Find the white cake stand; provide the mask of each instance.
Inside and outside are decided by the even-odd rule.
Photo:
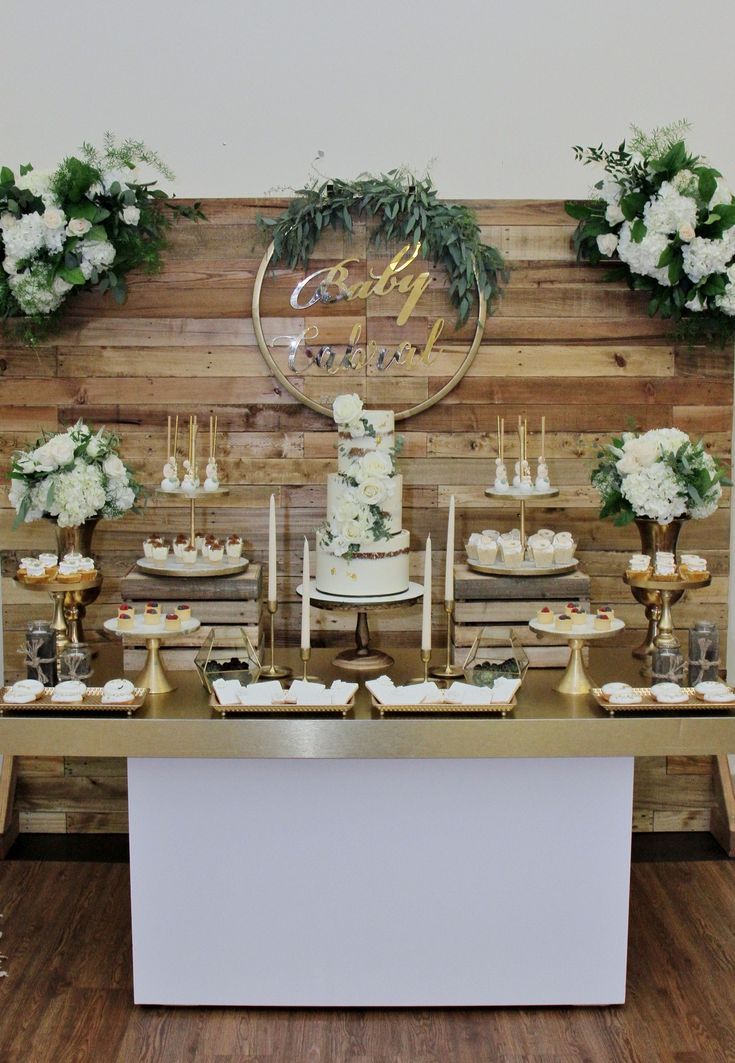
[[[363,673],[387,670],[394,664],[394,658],[385,652],[370,646],[370,635],[368,621],[368,612],[388,611],[416,604],[423,596],[423,585],[410,582],[407,591],[395,595],[366,597],[353,597],[333,595],[317,590],[316,579],[311,579],[309,587],[310,601],[316,608],[332,611],[350,611],[357,610],[357,620],[355,632],[355,648],[343,651],[336,655],[332,662],[335,667],[354,673]],[[299,595],[303,594],[303,583],[296,588]]]
[[[117,618],[110,618],[104,622],[104,628],[122,638],[129,637],[138,641],[146,640],[147,655],[145,664],[135,681],[136,687],[147,687],[151,694],[168,693],[176,688],[169,678],[163,666],[160,656],[161,643],[195,631],[200,627],[200,620],[193,618],[181,622],[181,630],[176,632],[166,631],[164,623],[154,626],[144,624],[141,618],[136,618],[135,627],[131,630],[119,630]]]
[[[616,618],[612,620],[610,628],[604,631],[596,630],[591,617],[585,626],[580,626],[568,631],[559,631],[552,625],[541,624],[533,618],[529,622],[529,627],[535,632],[540,634],[555,635],[568,641],[570,649],[570,657],[564,674],[555,689],[564,694],[576,695],[589,693],[595,685],[585,670],[582,651],[587,641],[609,637],[621,631],[625,626],[624,622]]]

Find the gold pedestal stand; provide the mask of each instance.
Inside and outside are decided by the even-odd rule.
[[[446,615],[447,632],[446,637],[446,660],[443,666],[438,665],[428,669],[432,677],[443,679],[452,679],[463,675],[463,668],[452,664],[452,646],[451,642],[454,601],[445,601],[444,608]]]
[[[630,586],[636,600],[646,605],[646,615],[649,620],[649,627],[645,641],[632,652],[637,657],[650,656],[656,648],[680,649],[680,642],[675,632],[671,607],[678,602],[686,590],[695,590],[709,586],[711,578],[708,572],[704,578],[690,580],[679,578],[669,580],[641,575],[626,573],[623,581]],[[649,618],[649,609],[653,614]]]
[[[196,501],[204,498],[213,498],[229,494],[229,488],[219,486],[216,490],[206,491],[201,487],[197,488],[193,491],[185,491],[180,487],[172,491],[166,491],[159,487],[155,489],[155,494],[160,496],[179,499],[184,498],[188,500],[190,504],[190,509],[189,520],[190,526],[189,530],[190,540],[193,544],[195,537],[195,523]]]
[[[567,641],[570,649],[569,661],[561,679],[554,689],[564,694],[573,696],[588,694],[596,685],[586,672],[583,656],[585,642],[613,636],[625,628],[624,622],[618,619],[613,620],[608,630],[600,631],[590,627],[575,631],[561,632],[548,625],[543,625],[532,619],[529,623],[529,627],[538,634],[554,635]]]
[[[95,601],[99,595],[103,577],[99,573],[94,579],[84,581],[80,580],[72,583],[55,580],[36,583],[27,581],[21,576],[16,576],[15,581],[27,589],[34,591],[42,591],[50,595],[53,602],[53,614],[52,625],[56,634],[57,655],[69,644],[78,644],[85,641],[83,622],[87,606]]]
[[[292,675],[292,668],[275,664],[275,618],[278,607],[278,603],[274,601],[268,601],[267,606],[269,614],[270,636],[270,665],[261,669],[261,677],[266,677],[270,679],[284,678]]]
[[[189,635],[199,629],[200,621],[194,618],[186,622],[185,629],[175,632],[164,632],[160,628],[150,633],[143,628],[119,632],[117,628],[117,619],[113,618],[104,622],[105,629],[120,637],[146,643],[146,660],[143,668],[134,681],[137,687],[147,687],[151,695],[168,693],[176,689],[176,684],[171,681],[164,667],[160,654],[162,644],[171,641],[184,634]]]

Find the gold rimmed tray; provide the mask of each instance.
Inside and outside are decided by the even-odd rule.
[[[467,558],[467,565],[472,570],[485,575],[502,576],[538,577],[570,573],[578,568],[579,560],[575,558],[571,562],[560,564],[554,564],[544,567],[537,567],[533,561],[525,560],[518,566],[509,566],[505,563],[499,561],[490,565],[485,565]]]
[[[16,573],[14,578],[16,582],[31,590],[45,591],[49,593],[74,592],[98,588],[102,583],[102,576],[98,569],[95,575],[90,579],[70,581],[63,581],[56,579],[46,579],[38,581],[29,581],[20,573]]]
[[[403,705],[390,705],[381,703],[375,696],[371,695],[372,707],[383,717],[389,713],[412,714],[428,714],[499,715],[504,717],[515,709],[517,702],[515,696],[507,703],[492,703],[488,705],[468,705],[441,703],[434,703]]]
[[[681,711],[732,711],[735,707],[735,690],[731,701],[723,702],[709,702],[697,697],[692,687],[681,688],[688,696],[687,701],[672,703],[663,703],[656,700],[651,693],[650,688],[644,687],[634,688],[634,692],[640,696],[640,702],[627,704],[611,703],[602,693],[601,688],[592,688],[591,693],[598,706],[611,715],[621,712],[652,711],[674,712]]]
[[[302,715],[311,714],[339,714],[344,718],[355,708],[355,695],[344,705],[310,705],[280,704],[256,706],[246,705],[220,705],[214,693],[209,696],[209,705],[223,717],[230,715],[273,715],[296,714]]]
[[[2,700],[9,689],[6,685],[0,693],[0,715],[9,712],[31,713],[36,712],[53,712],[70,713],[86,712],[125,713],[130,717],[143,705],[149,689],[141,687],[134,688],[132,701],[125,703],[102,703],[103,687],[88,687],[82,702],[64,703],[52,701],[53,686],[45,688],[42,696],[35,701],[21,704],[10,704]]]
[[[654,591],[660,591],[681,592],[688,589],[705,588],[711,584],[711,576],[709,572],[702,576],[691,578],[676,577],[671,579],[659,578],[653,576],[633,574],[626,572],[623,578],[624,582],[630,586],[640,589]]]

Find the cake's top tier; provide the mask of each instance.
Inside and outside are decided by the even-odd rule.
[[[380,469],[382,475],[389,474],[388,469],[393,465],[396,449],[394,412],[390,410],[364,410],[359,395],[343,395],[336,398],[333,406],[334,416],[338,429],[338,472],[349,477],[355,461],[360,459],[370,452],[379,451],[389,459],[390,467],[386,461],[386,469]]]

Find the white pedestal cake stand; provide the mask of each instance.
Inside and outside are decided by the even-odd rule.
[[[180,630],[175,632],[166,630],[164,624],[149,626],[136,623],[133,630],[119,630],[116,617],[104,621],[105,629],[124,639],[125,637],[146,642],[147,655],[145,664],[135,681],[135,686],[148,688],[150,694],[168,693],[176,689],[165,670],[160,657],[161,642],[172,640],[183,634],[190,634],[200,628],[200,621],[195,618],[182,621]]]
[[[406,591],[396,595],[367,597],[352,597],[332,595],[317,590],[315,578],[310,583],[310,601],[316,608],[331,611],[357,611],[357,620],[355,634],[355,648],[343,651],[336,655],[332,662],[335,667],[351,672],[372,672],[386,670],[394,664],[394,658],[385,652],[370,646],[370,635],[368,621],[368,612],[388,611],[399,608],[404,608],[415,604],[423,597],[423,586],[417,583],[410,583]],[[303,594],[303,583],[296,588],[299,595]]]
[[[563,694],[576,695],[589,693],[595,685],[586,672],[583,659],[584,646],[586,641],[609,637],[624,629],[625,625],[623,621],[616,618],[611,623],[610,628],[604,631],[594,629],[590,619],[584,627],[578,627],[568,631],[559,631],[552,625],[544,625],[532,618],[529,622],[529,627],[536,633],[557,636],[568,641],[570,649],[570,657],[564,674],[555,689]]]

